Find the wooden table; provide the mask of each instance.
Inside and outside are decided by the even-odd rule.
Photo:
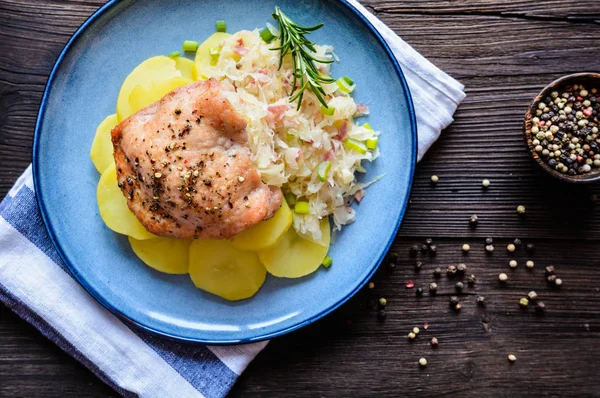
[[[501,0],[449,1],[435,0],[383,1],[368,0],[363,2],[411,45],[465,85],[468,96],[458,110],[454,122],[417,168],[410,205],[392,251],[398,255],[398,266],[390,273],[384,265],[374,279],[375,289],[366,290],[324,320],[271,342],[236,384],[232,396],[334,396],[469,395],[486,396],[599,395],[600,321],[600,210],[591,195],[600,195],[600,186],[572,186],[552,180],[537,167],[523,146],[521,122],[529,101],[544,85],[564,74],[585,71],[600,71],[600,3],[596,0]],[[0,0],[0,197],[4,196],[17,177],[29,165],[35,118],[46,79],[59,52],[75,29],[104,2],[89,0]],[[111,396],[115,393],[5,307],[0,308],[0,396]],[[442,275],[438,297],[416,298],[414,289],[405,288],[408,279],[423,287],[433,280],[432,269],[465,262],[478,281],[474,288],[465,289],[460,314],[449,309],[448,301],[456,282]],[[546,315],[537,316],[532,308],[523,311],[517,302],[534,289],[547,305]],[[437,256],[410,256],[409,247],[431,237],[437,246]],[[510,257],[505,246],[516,237],[536,245],[534,255],[520,250]],[[543,267],[553,263],[564,283],[560,290],[549,287],[545,281]],[[387,318],[380,323],[368,302],[383,296],[388,299]],[[422,329],[417,339],[410,343],[405,336],[415,325]],[[483,241],[493,236],[496,250],[487,256]],[[470,230],[468,220],[473,213],[479,216],[479,227]],[[500,272],[509,274],[509,283],[503,287],[497,280]],[[527,207],[526,217],[518,217],[515,210],[520,203]],[[479,308],[474,300],[478,294],[486,297],[487,305]],[[508,261],[513,257],[519,261],[518,269],[509,270]],[[439,347],[433,350],[428,343],[433,336],[439,338]],[[416,361],[425,356],[430,364],[421,370]],[[472,245],[467,256],[460,251],[463,242]],[[524,260],[533,259],[536,268],[527,271]],[[433,173],[441,178],[436,186],[429,182]],[[419,273],[414,268],[417,259],[425,263]],[[492,182],[487,190],[480,185],[485,177]],[[506,359],[513,352],[519,359],[511,364]]]

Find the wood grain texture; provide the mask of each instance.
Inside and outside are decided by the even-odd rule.
[[[600,71],[600,5],[599,1],[467,0],[384,1],[364,0],[364,4],[426,57],[465,84],[468,96],[455,115],[455,120],[417,168],[409,208],[392,251],[398,255],[398,265],[392,273],[383,267],[374,279],[376,288],[364,291],[322,321],[271,342],[235,385],[232,396],[388,396],[409,395],[436,396],[589,396],[599,394],[600,384],[595,365],[600,355],[600,210],[591,195],[600,195],[600,186],[572,186],[552,180],[532,161],[522,142],[522,117],[531,99],[548,83],[561,75],[582,71]],[[71,34],[103,1],[0,0],[0,103],[0,198],[4,195],[30,161],[32,137],[39,102],[51,66]],[[0,396],[116,396],[114,392],[6,308],[0,306]],[[404,285],[408,279],[423,287],[433,280],[433,267],[465,262],[479,280],[475,287],[463,290],[463,309],[458,315],[447,306],[455,281],[442,277],[438,296],[418,298]],[[439,248],[436,257],[425,256],[423,269],[416,273],[408,247],[432,236]],[[535,289],[549,309],[543,317],[518,307],[518,299]],[[521,251],[510,257],[504,247],[514,236],[537,245],[536,253],[530,256]],[[547,286],[541,269],[550,262],[556,266],[564,284],[559,290]],[[388,298],[387,319],[379,323],[370,302],[380,297]],[[483,239],[487,236],[494,236],[496,251],[491,255],[484,254]],[[409,343],[405,336],[416,325],[422,330],[417,340]],[[489,304],[484,309],[475,305],[475,296],[485,295]],[[496,280],[500,272],[509,273],[509,283],[502,287]],[[480,221],[476,230],[468,227],[470,214],[477,214]],[[527,215],[522,219],[514,212],[518,204],[527,205]],[[416,362],[421,355],[429,360],[428,368],[420,369]],[[524,261],[530,258],[537,264],[533,271],[525,270]],[[519,261],[518,269],[509,271],[507,263],[513,257]],[[433,335],[441,341],[435,351],[427,343]],[[461,243],[470,243],[472,248],[466,257],[460,250]],[[510,351],[519,357],[513,365],[505,357]],[[492,181],[488,190],[481,187],[483,177]],[[440,182],[432,187],[430,175],[439,175]],[[423,323],[429,322],[429,330],[423,331]]]

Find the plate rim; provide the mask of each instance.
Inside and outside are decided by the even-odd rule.
[[[357,293],[372,277],[378,269],[394,241],[405,214],[412,188],[416,164],[418,143],[416,116],[412,96],[402,69],[389,46],[380,33],[366,17],[352,4],[347,0],[337,0],[358,18],[375,36],[386,52],[402,85],[410,119],[410,129],[413,142],[411,154],[407,196],[394,227],[393,233],[385,246],[383,253],[363,280],[359,282],[355,288],[338,300],[335,304],[313,316],[288,327],[267,333],[261,333],[253,337],[237,339],[209,339],[180,336],[159,330],[132,319],[109,303],[81,276],[63,251],[54,228],[50,222],[40,186],[39,167],[40,134],[47,105],[49,93],[56,74],[63,60],[73,44],[84,32],[87,28],[110,9],[118,4],[123,0],[109,0],[86,19],[73,34],[62,49],[53,66],[47,80],[39,107],[33,138],[32,161],[32,172],[36,201],[43,221],[53,245],[69,272],[80,285],[99,303],[107,310],[125,323],[159,336],[178,341],[197,344],[226,345],[252,343],[270,339],[284,335],[313,323],[337,309]]]

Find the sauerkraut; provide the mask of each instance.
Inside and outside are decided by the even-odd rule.
[[[354,118],[369,112],[365,105],[357,105],[351,95],[345,92],[335,83],[324,85],[325,99],[329,107],[336,108],[332,116],[322,114],[320,102],[313,93],[306,89],[301,106],[297,110],[297,102],[290,103],[290,94],[293,70],[291,56],[287,55],[279,69],[279,51],[270,50],[278,46],[277,40],[269,44],[262,40],[258,30],[237,32],[221,43],[219,58],[203,72],[206,77],[214,77],[220,80],[225,95],[235,108],[248,119],[249,146],[253,156],[253,162],[265,183],[281,187],[287,198],[309,202],[309,214],[294,214],[293,226],[300,235],[314,241],[322,240],[318,220],[331,215],[336,231],[355,220],[355,212],[351,205],[352,201],[362,198],[364,185],[358,182],[355,173],[365,171],[361,164],[363,160],[372,161],[380,155],[378,149],[358,150],[347,144],[348,139],[356,140],[362,146],[366,140],[375,138],[380,134],[369,126],[356,124]],[[333,47],[324,45],[315,47],[319,58],[334,59]],[[320,163],[330,161],[331,166],[323,182],[319,177],[318,170]],[[321,73],[329,76],[330,64],[319,64]]]

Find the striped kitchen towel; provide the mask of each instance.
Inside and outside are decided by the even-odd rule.
[[[222,397],[226,395],[237,378],[250,362],[265,347],[266,342],[226,347],[194,345],[164,339],[128,326],[100,305],[71,277],[51,243],[37,207],[30,166],[19,179],[0,205],[0,300],[15,312],[124,396],[161,397]],[[407,79],[416,109],[419,138],[419,159],[438,137],[442,129],[452,122],[452,114],[464,97],[463,86],[430,63],[354,0],[349,3],[366,16],[379,31],[395,53]]]

